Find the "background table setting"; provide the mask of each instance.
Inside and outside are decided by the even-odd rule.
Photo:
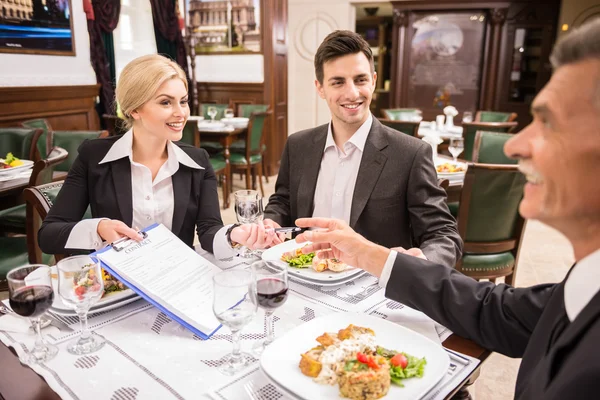
[[[123,296],[117,308],[107,307],[107,303],[92,306],[88,314],[89,328],[106,342],[99,351],[83,355],[71,355],[66,348],[69,341],[81,334],[78,316],[67,314],[57,302],[49,310],[50,317],[64,324],[61,329],[53,326],[44,329],[46,341],[59,347],[57,357],[43,363],[32,365],[31,369],[44,378],[49,386],[60,398],[71,399],[95,398],[126,399],[158,398],[163,399],[207,398],[220,399],[290,399],[298,398],[268,378],[261,369],[258,355],[249,360],[249,366],[233,376],[224,375],[219,370],[232,346],[232,335],[228,328],[223,327],[208,340],[203,340],[142,299]],[[337,285],[299,280],[289,273],[289,292],[284,305],[275,309],[272,318],[276,339],[285,338],[287,333],[307,322],[323,317],[349,316],[377,318],[411,330],[440,345],[452,334],[420,312],[386,298],[375,277],[365,273]],[[477,357],[485,353],[480,347],[473,357],[445,349],[449,360],[444,376],[422,399],[442,399],[457,390],[478,367],[480,362]],[[0,316],[0,341],[22,357],[35,340],[32,330],[23,331],[23,325],[11,324],[10,319],[16,316]],[[242,350],[252,354],[252,348],[267,337],[268,331],[266,314],[260,307],[254,318],[241,331],[240,340]],[[259,258],[235,258],[219,262],[209,253],[197,248],[198,253],[224,270],[248,270]],[[16,357],[0,357],[1,371],[8,371],[13,385],[25,385],[23,370],[28,367],[19,367]],[[10,387],[7,383],[8,376],[4,372],[0,374],[0,393],[10,400]]]

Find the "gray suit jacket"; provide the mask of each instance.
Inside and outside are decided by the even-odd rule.
[[[437,184],[437,175],[433,164],[431,147],[422,141],[384,126],[375,117],[365,146],[356,182],[351,209],[350,225],[359,233],[372,241],[387,247],[419,247],[431,261],[453,268],[462,251],[462,241],[457,231],[456,223],[445,202],[446,194]],[[296,218],[312,216],[314,205],[314,195],[328,130],[328,124],[289,135],[283,153],[275,192],[271,197],[265,211],[265,218],[270,218],[284,226],[293,226]]]

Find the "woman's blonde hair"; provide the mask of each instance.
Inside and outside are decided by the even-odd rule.
[[[166,57],[157,54],[153,54],[137,58],[127,64],[121,73],[116,88],[116,100],[119,105],[124,117],[124,121],[127,128],[131,128],[134,120],[130,113],[142,106],[153,97],[161,85],[167,80],[179,78],[184,84],[187,91],[188,85],[186,74],[178,64]]]

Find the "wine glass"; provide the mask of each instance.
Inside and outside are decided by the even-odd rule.
[[[54,298],[54,292],[51,280],[51,271],[49,266],[40,264],[33,264],[15,268],[8,272],[7,278],[9,293],[9,304],[12,310],[20,316],[29,318],[32,322],[34,326],[36,334],[36,339],[34,348],[28,351],[21,361],[26,364],[31,365],[45,362],[55,357],[58,352],[58,348],[46,342],[41,334],[40,318],[52,305]]]
[[[472,112],[466,111],[463,114],[462,122],[469,123],[473,122],[473,116]]]
[[[67,349],[69,353],[77,355],[88,354],[96,351],[104,346],[105,341],[101,336],[89,331],[88,327],[87,316],[89,310],[102,296],[104,292],[104,287],[100,264],[99,260],[96,257],[88,255],[79,255],[70,257],[63,259],[57,263],[58,277],[58,291],[60,296],[64,303],[74,309],[80,319],[81,333],[79,338],[69,343]]]
[[[213,312],[220,323],[228,327],[232,333],[233,348],[231,353],[222,359],[223,362],[219,368],[221,372],[227,375],[233,375],[250,364],[254,359],[252,355],[240,351],[240,330],[251,321],[255,315],[257,310],[256,290],[252,282],[252,275],[250,271],[233,269],[220,272],[213,276],[214,291]]]
[[[234,110],[231,108],[226,108],[224,111],[224,117],[227,118],[233,118],[234,116]]]
[[[252,190],[239,190],[234,193],[235,203],[235,210],[238,223],[245,224],[255,223],[262,220],[264,216],[263,204],[262,203],[262,198],[258,191]],[[254,256],[254,252],[247,248],[239,254],[244,258],[250,258]]]
[[[264,261],[257,261],[251,265],[253,284],[256,290],[258,306],[264,310],[266,318],[267,336],[265,340],[261,342],[257,342],[253,347],[253,353],[260,355],[268,345],[272,343],[274,339],[273,314],[276,308],[280,307],[286,302],[288,293],[288,275],[287,266],[284,266]]]
[[[214,122],[216,115],[217,117],[218,112],[216,107],[214,106],[209,106],[207,110],[207,114],[211,119],[211,123]]]
[[[454,160],[453,160],[456,165],[457,161],[457,157],[463,152],[464,148],[464,142],[463,138],[453,138],[450,140],[450,144],[448,148],[449,151],[452,155]]]

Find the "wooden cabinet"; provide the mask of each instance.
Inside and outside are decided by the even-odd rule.
[[[556,27],[561,0],[534,1],[530,0],[502,1],[498,0],[478,1],[428,0],[418,1],[409,0],[393,2],[394,12],[392,33],[391,84],[389,107],[421,107],[425,119],[432,120],[448,103],[456,106],[461,113],[465,111],[489,110],[519,113],[518,122],[522,128],[531,120],[529,110],[532,100],[550,78],[551,72],[549,57],[555,38]]]

